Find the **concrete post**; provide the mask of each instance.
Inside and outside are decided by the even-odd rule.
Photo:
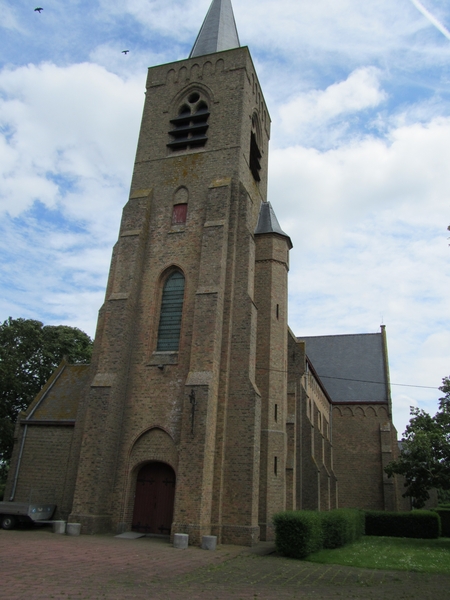
[[[189,539],[189,535],[187,534],[179,533],[175,533],[174,536],[173,547],[176,548],[181,549],[185,549],[188,547]]]
[[[202,541],[201,548],[205,550],[216,550],[217,542],[217,536],[210,535],[206,535],[202,537]]]

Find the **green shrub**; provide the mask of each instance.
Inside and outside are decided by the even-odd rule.
[[[302,559],[322,548],[322,533],[320,513],[313,511],[286,511],[274,515],[273,520],[276,532],[276,550],[282,555],[294,558]]]
[[[280,554],[294,558],[303,558],[323,548],[336,548],[352,542],[360,538],[364,534],[365,516],[364,512],[352,509],[338,509],[331,511],[322,512],[310,511],[288,511],[276,514],[273,519],[276,533],[276,549]]]
[[[434,511],[440,516],[441,528],[441,535],[444,537],[450,537],[450,508],[445,508],[439,507]]]
[[[424,510],[416,510],[409,512],[404,512],[366,511],[365,528],[366,535],[383,536],[404,537],[430,539],[439,537],[440,533],[440,520],[439,516],[436,512]]]
[[[322,526],[323,547],[327,549],[337,548],[353,542],[360,538],[364,534],[365,520],[365,515],[363,511],[351,509],[338,509],[327,512],[320,513]]]

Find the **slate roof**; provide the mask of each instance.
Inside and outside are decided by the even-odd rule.
[[[240,44],[231,3],[231,0],[213,0],[201,28],[190,54],[189,58],[195,57],[240,47]]]
[[[298,337],[297,339],[306,342],[306,355],[310,360],[333,402],[360,402],[383,403],[389,402],[388,391],[388,376],[386,372],[382,333],[360,334]]]
[[[270,202],[262,202],[261,204],[259,216],[257,225],[255,231],[255,235],[260,234],[272,233],[276,233],[285,237],[288,238],[290,244],[290,248],[292,248],[292,243],[289,236],[282,230]]]
[[[44,387],[28,410],[27,415],[24,422],[28,420],[33,421],[74,421],[76,418],[78,406],[90,374],[90,364],[71,365],[63,363],[57,370],[55,377],[50,379]]]

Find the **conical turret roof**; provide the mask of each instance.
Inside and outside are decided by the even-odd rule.
[[[255,235],[262,234],[277,234],[287,238],[290,248],[293,248],[290,237],[282,230],[270,202],[262,202],[261,204],[258,222],[255,231]]]
[[[213,0],[204,21],[190,54],[189,58],[217,52],[234,48],[240,47],[240,44],[234,17],[231,0]]]

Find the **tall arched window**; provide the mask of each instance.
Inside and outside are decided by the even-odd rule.
[[[179,340],[180,336],[185,280],[181,272],[177,271],[169,276],[165,283],[162,298],[158,334],[157,351],[177,351],[179,347]]]

